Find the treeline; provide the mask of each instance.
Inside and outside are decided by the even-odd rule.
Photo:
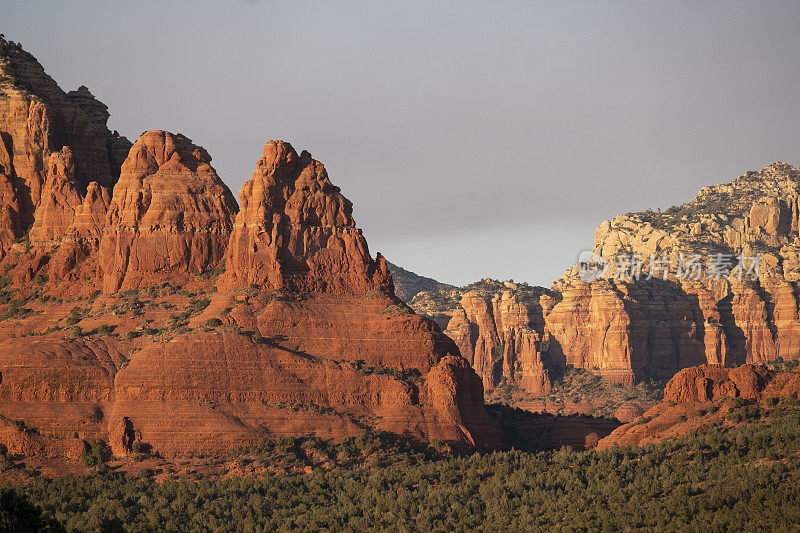
[[[713,531],[736,530],[794,530],[800,521],[800,415],[795,408],[777,405],[763,422],[732,428],[720,425],[682,439],[644,447],[582,452],[565,449],[543,452],[513,451],[422,459],[418,451],[410,450],[408,462],[399,457],[387,466],[335,468],[306,475],[164,481],[159,484],[146,477],[134,478],[103,470],[90,476],[35,480],[26,487],[3,490],[7,500],[13,495],[41,510],[41,521],[56,521],[69,531],[100,531],[104,530],[155,531],[391,530],[460,531],[476,529],[520,531],[568,531],[636,529]],[[0,523],[9,512],[3,508]],[[239,453],[258,453],[254,448]]]

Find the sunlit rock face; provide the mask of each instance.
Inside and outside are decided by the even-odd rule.
[[[270,141],[265,147],[252,178],[244,184],[239,195],[241,208],[236,218],[226,256],[226,275],[220,285],[224,287],[239,287],[254,284],[272,289],[317,293],[361,294],[374,290],[391,290],[391,278],[385,261],[379,254],[375,261],[371,258],[366,241],[352,216],[352,205],[330,181],[323,165],[305,151],[298,155],[291,145],[282,141]]]
[[[121,168],[120,178],[114,188],[103,234],[100,251],[103,288],[106,292],[135,288],[159,281],[179,279],[194,273],[201,273],[218,265],[224,255],[237,207],[233,196],[210,164],[211,158],[206,151],[184,136],[161,131],[149,131],[137,140]]]
[[[133,440],[143,440],[165,455],[227,454],[231,447],[281,435],[313,435],[337,439],[372,427],[417,440],[437,439],[455,446],[500,446],[499,430],[484,410],[482,381],[435,323],[417,315],[394,296],[391,276],[381,255],[373,259],[352,215],[352,205],[330,181],[322,164],[280,140],[268,142],[252,178],[240,191],[241,209],[212,166],[210,154],[183,135],[157,130],[145,132],[133,145],[105,128],[109,110],[84,87],[65,94],[30,55],[11,42],[0,41],[0,310],[0,440],[14,453],[54,457],[81,457],[85,442],[103,440],[117,456],[131,453]],[[20,421],[36,432],[19,430]]]

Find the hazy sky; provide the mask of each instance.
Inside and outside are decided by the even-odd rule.
[[[85,83],[111,110],[110,126],[134,140],[146,129],[161,129],[184,133],[210,152],[215,167],[235,194],[253,171],[266,140],[280,137],[324,162],[333,182],[355,203],[355,216],[372,250],[413,271],[458,285],[488,276],[548,285],[592,243],[594,227],[616,214],[685,202],[703,185],[714,184],[778,160],[800,163],[800,2],[600,2],[316,2],[224,1],[48,2],[3,0],[0,6],[0,31],[32,52],[66,91]]]

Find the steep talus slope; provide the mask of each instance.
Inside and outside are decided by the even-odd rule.
[[[3,76],[0,97],[0,330],[0,438],[12,452],[75,457],[86,442],[105,440],[116,454],[128,453],[133,439],[149,443],[165,455],[225,453],[233,446],[282,435],[318,435],[337,439],[372,427],[420,440],[438,439],[456,446],[499,445],[498,429],[485,411],[481,381],[436,324],[413,313],[394,293],[386,261],[379,255],[373,259],[352,215],[352,205],[330,181],[322,164],[282,140],[267,143],[253,176],[240,191],[241,210],[214,170],[208,153],[185,136],[161,131],[146,132],[132,145],[105,127],[109,111],[83,87],[66,95],[17,44],[1,41],[0,60]]]

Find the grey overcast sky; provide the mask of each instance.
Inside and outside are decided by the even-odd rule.
[[[267,140],[281,137],[325,163],[331,178],[355,204],[355,215],[372,248],[410,270],[458,285],[489,276],[548,285],[592,243],[594,227],[616,214],[685,202],[703,185],[718,183],[777,160],[800,163],[800,2],[624,1],[509,2],[161,1],[111,2],[1,0],[0,31],[33,53],[65,91],[84,84],[111,109],[110,126],[134,140],[148,128],[184,133],[211,153],[215,168],[235,193],[250,176]]]

